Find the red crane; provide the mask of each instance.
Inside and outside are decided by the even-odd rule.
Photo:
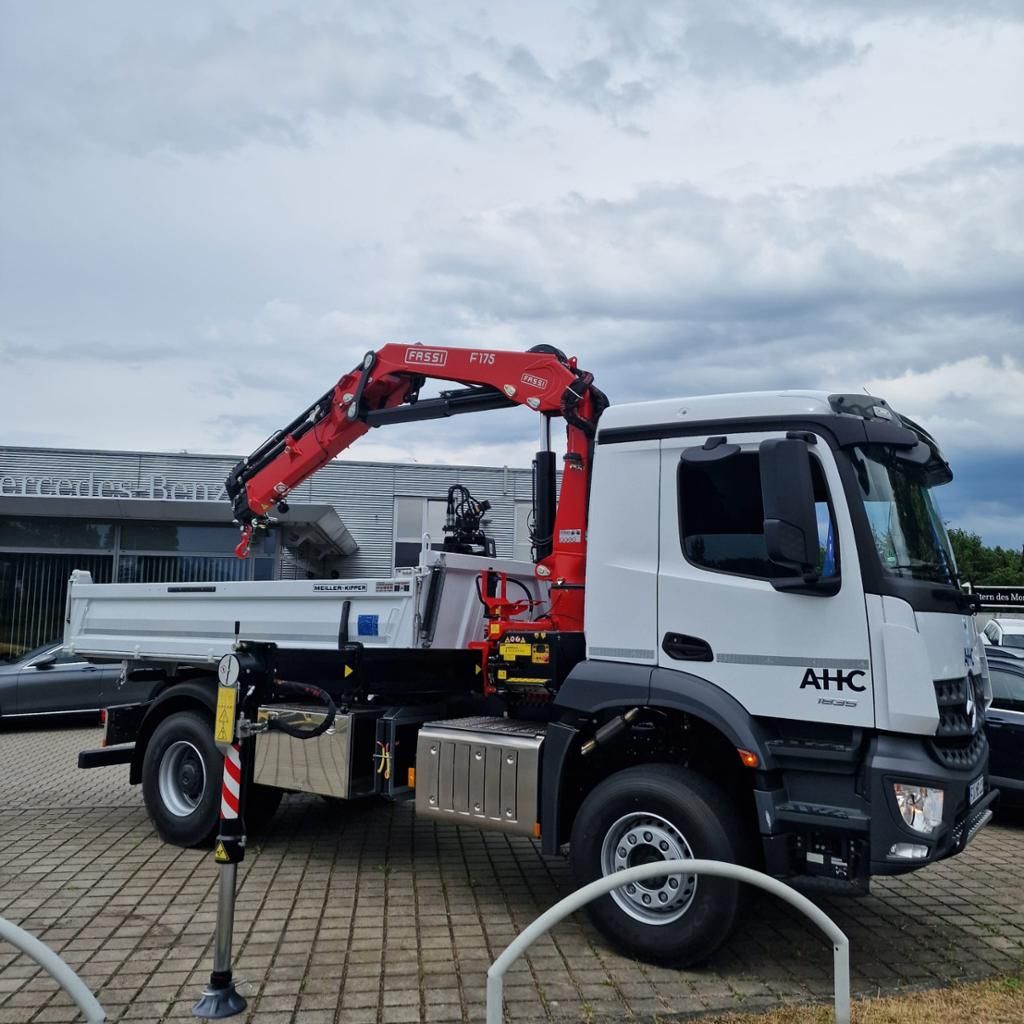
[[[550,614],[543,620],[534,620],[530,627],[562,631],[582,631],[588,496],[595,427],[609,401],[593,383],[593,375],[576,367],[576,360],[545,344],[525,352],[390,343],[373,352],[295,420],[235,466],[226,483],[243,536],[235,553],[245,558],[254,530],[268,526],[273,509],[287,510],[287,494],[374,426],[455,416],[464,413],[522,405],[545,416],[545,438],[551,416],[566,420],[566,450],[561,488],[556,503],[554,457],[547,442],[537,456],[535,525],[536,574],[551,584]],[[498,597],[492,605],[491,637],[502,635],[513,604]],[[428,378],[456,382],[464,387],[420,400],[420,390]]]

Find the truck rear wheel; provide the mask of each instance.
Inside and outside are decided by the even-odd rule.
[[[572,828],[570,858],[575,879],[579,887],[621,869],[660,860],[709,859],[739,863],[742,846],[741,825],[726,793],[693,771],[672,765],[656,764],[633,767],[619,772],[599,784],[583,801]],[[655,963],[688,966],[707,960],[728,937],[736,921],[740,903],[740,884],[722,879],[681,874],[625,886],[588,904],[587,913],[606,939],[625,952]]]
[[[146,748],[142,769],[142,783],[145,803],[151,820],[164,842],[183,847],[205,846],[211,842],[218,830],[223,766],[224,759],[213,740],[212,719],[198,711],[179,711],[169,716],[157,725]],[[246,799],[246,825],[248,831],[260,831],[266,827],[280,803],[282,791],[262,786],[250,785]]]

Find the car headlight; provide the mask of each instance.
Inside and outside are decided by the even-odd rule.
[[[926,835],[931,833],[942,824],[944,789],[923,786],[911,783],[892,783],[897,804],[904,821],[912,829]]]

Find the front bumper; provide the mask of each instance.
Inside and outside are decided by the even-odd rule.
[[[882,735],[876,737],[866,763],[871,809],[869,835],[870,875],[899,874],[960,853],[992,817],[992,807],[1000,792],[992,788],[987,776],[987,763],[984,758],[974,769],[963,771],[943,767],[929,757],[921,742],[911,738]],[[893,782],[908,782],[942,788],[945,792],[942,824],[931,834],[925,835],[910,828],[900,815],[893,790]],[[891,851],[901,843],[927,849],[925,855],[910,859],[896,855]],[[979,778],[984,779],[982,794],[972,802],[970,796],[971,787]]]
[[[812,748],[787,756],[779,776],[763,778],[776,786],[754,790],[767,872],[778,877],[797,876],[865,888],[872,876],[902,874],[961,852],[992,817],[992,806],[1000,795],[987,777],[987,746],[971,768],[954,769],[940,763],[930,754],[927,738],[879,734],[870,738],[863,747],[828,748],[820,758]],[[914,783],[944,789],[943,822],[928,836],[913,830],[904,822],[896,803],[893,782]],[[973,796],[971,786],[980,782]]]

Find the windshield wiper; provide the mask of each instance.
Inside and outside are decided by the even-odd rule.
[[[923,561],[914,561],[907,563],[884,563],[887,570],[899,572],[908,572],[912,574],[916,571],[920,575],[916,578],[922,578],[926,572],[931,582],[940,582],[955,586],[955,582],[943,566]]]

